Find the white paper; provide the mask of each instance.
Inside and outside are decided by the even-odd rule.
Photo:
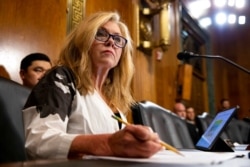
[[[247,149],[248,145],[249,144],[239,144],[234,146],[234,150],[239,151],[243,151]]]
[[[171,151],[166,150],[162,151],[161,151],[149,158],[123,158],[119,157],[101,156],[84,156],[84,159],[103,159],[119,161],[141,162],[155,163],[172,164],[199,164],[203,165],[208,164],[218,164],[223,162],[234,158],[237,156],[242,155],[242,153],[230,152],[222,152],[224,153],[214,152],[194,151],[180,151],[184,156],[179,155]]]

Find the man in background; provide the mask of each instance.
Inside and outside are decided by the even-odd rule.
[[[174,104],[173,111],[173,112],[181,118],[185,120],[186,118],[186,109],[185,105],[181,102],[177,102]]]
[[[225,98],[222,98],[220,101],[220,107],[218,111],[219,112],[226,110],[231,108],[231,105],[229,99]],[[234,116],[235,119],[238,119],[238,117],[237,110]]]
[[[20,67],[20,71],[19,73],[23,83],[23,86],[25,86],[31,89],[35,86],[48,70],[51,69],[52,65],[52,64],[49,57],[46,55],[42,53],[33,53],[26,56],[26,57],[22,59]]]
[[[198,129],[195,124],[191,123],[187,120],[187,113],[186,106],[181,102],[176,102],[174,105],[173,109],[174,113],[182,119],[185,120],[187,127],[189,133],[194,145],[196,144],[200,137],[200,135]]]
[[[193,107],[189,106],[188,108],[187,106],[186,113],[186,119],[189,123],[194,124],[195,124],[195,120],[196,114]]]
[[[223,98],[223,100],[222,98],[220,102],[221,106],[221,110],[225,110],[230,108],[231,104],[230,106],[230,102],[229,99],[225,98]]]

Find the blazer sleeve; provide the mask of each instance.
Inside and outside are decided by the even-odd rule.
[[[72,101],[76,93],[74,81],[74,76],[72,71],[66,67],[56,67],[47,73],[39,82],[33,89],[24,107],[23,111],[23,115],[25,134],[26,137],[25,146],[29,159],[46,158],[67,158],[68,153],[72,141],[76,136],[78,134],[68,134],[67,131],[68,117],[70,116],[71,110]]]

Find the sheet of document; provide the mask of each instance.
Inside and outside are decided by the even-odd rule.
[[[248,149],[249,146],[250,148],[250,145],[248,144],[238,144],[234,146],[234,150],[239,151],[243,151]]]
[[[159,152],[150,158],[122,158],[118,157],[100,156],[86,156],[83,158],[88,159],[105,159],[119,161],[141,162],[155,163],[172,164],[201,164],[199,165],[206,164],[218,164],[223,162],[243,155],[243,153],[238,153],[234,152],[224,153],[206,152],[202,151],[179,151],[185,156],[181,156],[173,152],[166,150]]]

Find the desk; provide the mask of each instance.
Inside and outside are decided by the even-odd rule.
[[[131,162],[116,161],[108,160],[41,160],[37,161],[33,161],[21,162],[14,163],[0,164],[0,167],[86,167],[136,167],[166,167],[166,164],[145,163]],[[248,159],[233,159],[228,161],[221,164],[213,165],[201,165],[204,167],[249,167],[250,165],[250,160]],[[187,165],[173,164],[169,164],[168,167],[200,167],[200,165]]]
[[[199,167],[202,165],[198,164],[191,164],[187,165],[181,164],[170,164],[150,163],[138,162],[118,161],[111,160],[97,159],[86,159],[74,160],[62,159],[56,160],[51,159],[49,160],[40,160],[21,162],[0,164],[0,167],[167,167],[165,166],[172,167]],[[242,158],[236,158],[225,161],[219,164],[203,165],[201,166],[204,167],[249,167],[250,165],[250,158],[249,160],[246,156]]]

